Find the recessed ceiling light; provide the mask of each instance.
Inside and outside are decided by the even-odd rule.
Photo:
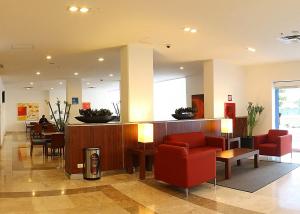
[[[99,60],[97,61],[103,62],[104,60],[105,59],[101,57],[97,59]]]
[[[90,82],[85,83],[88,85],[90,85]]]
[[[108,75],[111,77],[113,77],[115,75],[111,73],[111,74]]]
[[[31,82],[30,81],[30,85],[33,85],[35,83]]]
[[[178,68],[181,70],[184,70],[184,67],[182,66]]]
[[[196,33],[197,31],[197,29],[191,29],[190,32],[192,33]]]
[[[70,6],[72,7],[69,7],[69,11],[72,12],[77,12],[78,11],[78,7],[74,6]]]
[[[52,90],[55,88],[50,88]]]
[[[36,75],[40,75],[41,73],[40,72],[36,72]]]
[[[64,84],[62,83],[64,82],[59,82],[60,85]]]
[[[186,32],[190,32],[191,30],[191,28],[189,27],[185,27],[184,30]]]
[[[74,73],[75,77],[76,76],[80,74],[77,72]]]
[[[81,9],[80,7],[80,12],[83,13],[87,13],[89,10],[90,9],[86,7],[82,7]]]
[[[256,52],[256,49],[252,47],[248,47],[247,50],[251,52]]]
[[[52,58],[52,56],[51,55],[47,55],[46,58],[47,60],[51,60]]]

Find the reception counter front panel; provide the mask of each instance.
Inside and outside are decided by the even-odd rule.
[[[95,147],[100,148],[100,152],[101,170],[105,171],[110,170],[120,170],[125,169],[126,163],[126,156],[125,154],[128,148],[138,147],[138,127],[136,123],[109,123],[107,124],[88,124],[68,125],[66,128],[66,140],[65,163],[65,170],[69,175],[82,173],[83,153],[83,149],[89,147]],[[154,138],[155,146],[162,143],[164,136],[169,134],[189,132],[202,131],[208,135],[220,135],[220,120],[187,120],[183,121],[171,121],[153,122],[154,126]]]

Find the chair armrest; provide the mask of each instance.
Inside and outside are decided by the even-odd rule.
[[[225,138],[221,137],[215,137],[209,136],[205,136],[205,141],[208,146],[210,146],[215,147],[223,149],[221,150],[224,151],[225,149]]]
[[[292,135],[288,134],[288,135],[279,136],[278,139],[279,137],[279,141],[280,147],[279,145],[280,153],[283,154],[290,153],[292,150]]]
[[[268,135],[266,134],[262,135],[253,136],[253,139],[254,149],[259,149],[259,144],[266,143],[267,141]]]

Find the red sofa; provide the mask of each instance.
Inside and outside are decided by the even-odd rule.
[[[288,130],[279,130],[271,129],[273,130],[269,130],[268,134],[261,135],[255,136],[253,137],[254,147],[256,149],[258,149],[260,154],[262,155],[271,156],[275,156],[280,157],[289,153],[293,154],[292,153],[292,135],[288,134]]]
[[[187,196],[190,187],[192,187],[216,178],[216,150],[225,150],[225,140],[221,137],[210,137],[206,136],[201,132],[193,132],[191,133],[174,134],[165,137],[164,144],[159,145],[155,157],[154,173],[155,179],[183,188],[185,188]]]

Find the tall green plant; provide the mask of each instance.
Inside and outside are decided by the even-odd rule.
[[[61,107],[61,101],[57,99],[56,106],[57,106],[57,110],[53,111],[53,109],[51,103],[48,101],[46,101],[50,109],[52,115],[51,116],[54,120],[58,131],[64,131],[65,124],[68,122],[70,112],[71,104],[70,104],[66,101],[64,101],[64,111],[62,111],[63,107],[62,105]],[[55,117],[55,116],[58,112],[58,118]],[[62,116],[63,113],[63,118]]]
[[[259,116],[260,116],[264,109],[265,108],[261,105],[256,104],[255,106],[252,102],[249,102],[248,105],[247,109],[248,113],[247,122],[248,129],[248,133],[247,133],[249,137],[252,137],[253,130],[258,121]]]

